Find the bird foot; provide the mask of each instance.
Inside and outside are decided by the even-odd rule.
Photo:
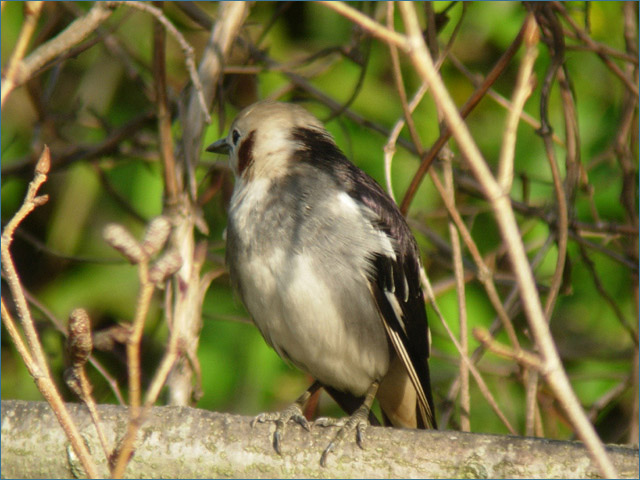
[[[321,457],[320,463],[324,467],[326,467],[327,460],[329,453],[335,450],[345,439],[345,438],[355,430],[356,434],[356,441],[359,447],[363,448],[365,432],[370,423],[368,417],[369,413],[369,409],[366,405],[362,405],[349,417],[345,419],[335,419],[323,417],[318,419],[314,422],[314,426],[329,427],[339,427],[340,429],[324,451]]]
[[[282,454],[281,449],[282,440],[287,423],[294,422],[302,426],[305,430],[310,431],[311,426],[303,414],[301,405],[297,402],[280,412],[270,412],[257,415],[251,422],[251,426],[254,427],[256,423],[275,423],[276,427],[273,437],[273,446],[277,453],[281,455]]]

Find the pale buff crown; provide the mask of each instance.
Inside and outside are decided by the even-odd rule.
[[[300,147],[299,143],[291,138],[292,131],[296,128],[309,128],[325,132],[325,128],[319,120],[301,106],[293,104],[270,101],[260,101],[242,110],[232,124],[226,139],[230,149],[230,163],[237,177],[246,177],[243,173],[247,171],[242,167],[242,160],[247,161],[247,156],[251,155],[251,178],[258,178],[266,176],[275,177],[284,172],[285,164],[293,152]],[[250,141],[243,149],[243,143]]]

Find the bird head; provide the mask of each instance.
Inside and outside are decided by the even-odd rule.
[[[207,147],[207,151],[230,155],[230,163],[236,177],[245,181],[264,176],[273,178],[286,173],[288,163],[292,158],[295,151],[305,147],[296,138],[294,134],[297,129],[310,129],[329,137],[321,122],[299,105],[272,101],[260,101],[242,110],[230,127],[228,135]]]

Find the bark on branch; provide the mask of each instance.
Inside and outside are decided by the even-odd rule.
[[[257,424],[253,429],[250,425],[251,418],[184,407],[154,407],[140,431],[137,450],[125,473],[125,477],[152,478],[211,478],[222,477],[267,478],[279,477],[390,478],[400,477],[447,478],[527,477],[534,478],[574,478],[597,477],[598,473],[582,443],[532,438],[464,433],[424,431],[371,427],[367,431],[364,449],[359,449],[352,438],[331,457],[327,469],[318,465],[321,453],[336,432],[335,428],[314,427],[309,434],[299,426],[289,425],[285,433],[283,456],[276,455],[271,445],[272,425]],[[84,474],[49,406],[45,403],[7,400],[1,403],[2,432],[1,465],[3,478],[67,478]],[[77,423],[103,475],[107,475],[106,463],[87,409],[81,404],[67,404],[69,412]],[[112,447],[126,428],[128,418],[127,407],[100,405],[99,412],[108,441]],[[637,478],[639,466],[638,446],[608,446],[607,451],[622,478]]]

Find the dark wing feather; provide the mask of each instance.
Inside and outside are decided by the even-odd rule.
[[[406,368],[418,395],[420,415],[424,428],[436,428],[428,365],[429,349],[429,333],[423,294],[420,286],[418,249],[414,238],[404,218],[395,204],[374,180],[346,159],[330,137],[324,132],[312,129],[299,128],[294,130],[292,138],[302,145],[295,157],[296,161],[306,162],[335,176],[339,184],[352,198],[368,207],[377,217],[377,226],[393,240],[396,258],[378,254],[372,256],[371,260],[373,267],[369,275],[370,287],[391,342]]]

